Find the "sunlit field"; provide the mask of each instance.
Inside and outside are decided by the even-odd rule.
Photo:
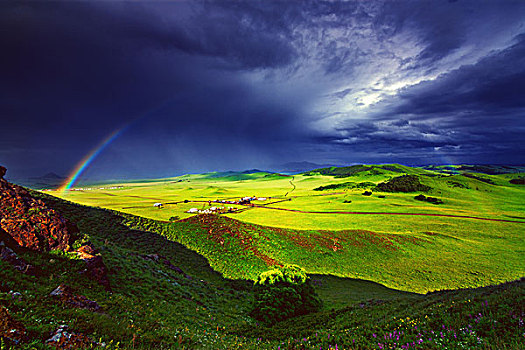
[[[519,178],[519,174],[494,175],[476,174],[474,178],[459,174],[449,174],[395,165],[394,171],[377,167],[343,178],[312,173],[286,176],[261,172],[247,174],[239,173],[213,173],[183,176],[153,181],[135,182],[90,187],[52,194],[77,203],[120,211],[159,221],[164,227],[151,230],[170,232],[174,239],[206,256],[214,268],[231,278],[254,278],[272,263],[293,263],[304,267],[308,272],[371,280],[393,288],[415,292],[488,285],[514,279],[524,275],[525,193],[523,186],[509,183],[510,178]],[[424,194],[441,199],[444,203],[438,205],[413,199],[421,192],[383,192],[375,190],[375,185],[405,173],[418,175],[421,183],[432,188]],[[244,232],[242,241],[223,246],[214,242],[206,243],[209,238],[202,231],[216,232],[223,224]],[[187,211],[191,209],[205,210],[213,207],[223,207],[232,211],[214,215],[217,220],[201,222]],[[247,196],[258,198],[244,205],[218,203],[222,200],[234,201]],[[183,234],[178,234],[190,222],[200,228]],[[253,255],[244,242],[249,237],[249,249],[255,249],[268,260]],[[227,252],[233,254],[227,265],[222,257]],[[217,222],[219,214],[235,221]],[[325,189],[320,186],[348,184]],[[353,189],[348,183],[361,185]],[[155,207],[155,203],[163,203],[161,208]],[[362,195],[369,190],[372,195]],[[235,244],[245,249],[235,249]],[[146,228],[135,223],[137,228]]]

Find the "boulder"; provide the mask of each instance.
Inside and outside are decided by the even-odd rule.
[[[140,256],[144,259],[153,261],[157,263],[161,263],[170,269],[179,274],[183,275],[187,278],[191,278],[190,276],[186,275],[182,269],[177,266],[173,265],[170,260],[166,257],[162,255],[156,254],[148,254],[146,255],[142,255]]]
[[[101,308],[97,302],[93,301],[82,295],[74,293],[73,289],[68,286],[64,284],[61,284],[49,294],[52,297],[58,298],[63,304],[69,307],[75,308],[79,308],[88,309],[94,311],[99,311]]]
[[[17,345],[21,342],[27,341],[27,332],[24,326],[19,322],[13,319],[6,308],[0,306],[0,339],[5,339],[7,343],[3,343],[9,348],[9,345]]]
[[[89,242],[77,249],[76,251],[79,256],[86,264],[86,268],[84,271],[84,273],[105,287],[106,291],[111,291],[108,275],[108,270],[105,264],[104,264],[102,256],[100,256],[98,251],[91,242]]]
[[[6,261],[14,267],[17,270],[25,274],[33,275],[35,271],[35,268],[17,255],[13,250],[5,245],[3,241],[0,241],[0,260]]]
[[[60,325],[57,329],[50,334],[50,338],[46,340],[46,344],[47,344],[58,349],[77,349],[92,348],[95,346],[99,346],[103,345],[92,341],[89,337],[84,334],[70,331],[68,325]]]

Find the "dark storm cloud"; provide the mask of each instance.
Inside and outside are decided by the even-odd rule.
[[[114,130],[130,124],[124,133],[93,163],[92,172],[118,167],[137,176],[174,174],[178,172],[256,167],[292,160],[311,160],[323,163],[412,161],[416,159],[433,160],[443,154],[462,162],[501,159],[501,154],[513,149],[522,152],[525,73],[524,27],[525,7],[521,2],[461,1],[455,2],[379,1],[187,1],[171,2],[1,2],[0,9],[1,80],[0,85],[0,163],[6,163],[12,176],[51,171],[67,173],[83,156]],[[524,157],[515,152],[504,161],[522,162]]]
[[[288,64],[295,54],[284,38],[275,37],[269,23],[257,20],[257,16],[222,13],[224,9],[209,12],[208,5],[181,3],[162,3],[152,9],[144,4],[114,3],[57,3],[3,3],[1,14],[1,43],[5,54],[0,56],[0,63],[5,69],[0,87],[2,124],[1,137],[2,159],[12,164],[16,175],[17,168],[28,168],[27,164],[16,164],[21,152],[43,167],[49,162],[37,150],[45,149],[61,159],[61,165],[49,164],[49,170],[65,172],[111,131],[138,117],[146,115],[141,125],[144,132],[134,131],[145,145],[160,133],[154,126],[171,130],[171,138],[186,138],[188,148],[207,140],[236,140],[237,145],[264,137],[269,149],[273,140],[279,140],[293,133],[293,110],[284,106],[272,106],[272,102],[251,95],[248,84],[231,72],[241,70],[274,67]],[[65,147],[72,147],[71,152],[63,152]]]
[[[472,65],[464,66],[439,77],[435,80],[424,82],[404,90],[395,98],[396,102],[389,105],[391,110],[380,118],[387,120],[394,118],[410,118],[416,121],[409,124],[416,126],[412,133],[407,133],[406,124],[399,129],[390,130],[395,124],[385,127],[379,134],[375,131],[375,139],[384,140],[385,135],[391,139],[400,139],[410,145],[416,146],[410,142],[413,136],[419,138],[423,143],[433,147],[454,146],[469,147],[481,153],[496,149],[509,151],[504,159],[523,159],[521,155],[525,152],[523,141],[525,129],[524,119],[525,83],[525,35],[520,35],[515,40],[515,44],[501,52],[495,53]],[[396,108],[395,103],[400,103]]]
[[[416,78],[429,74],[428,78],[423,78],[420,83],[408,84],[394,93],[383,93],[369,109],[366,118],[349,118],[338,123],[332,130],[330,143],[337,149],[344,149],[348,152],[372,153],[376,156],[381,153],[400,158],[405,154],[429,160],[441,156],[461,162],[467,159],[503,162],[524,162],[525,147],[522,141],[525,135],[525,89],[525,52],[524,34],[500,36],[509,28],[501,22],[506,21],[520,23],[523,33],[523,19],[515,19],[523,14],[523,7],[516,3],[505,2],[497,11],[492,7],[493,3],[483,2],[479,8],[474,2],[450,12],[449,4],[424,8],[416,5],[411,9],[392,8],[396,32],[410,28],[412,35],[417,34],[422,51],[406,60],[400,60],[400,68],[406,70],[406,77]],[[496,47],[469,61],[461,61],[455,66],[450,64],[452,57],[458,57],[470,47],[478,46],[482,52],[482,43],[491,43]],[[371,93],[378,90],[368,88]]]

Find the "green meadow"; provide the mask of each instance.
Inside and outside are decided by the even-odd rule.
[[[414,168],[397,165],[383,165],[324,169],[291,176],[261,172],[249,173],[214,173],[187,175],[165,179],[129,182],[78,189],[64,193],[49,192],[55,196],[77,203],[133,214],[126,222],[129,227],[158,233],[203,255],[214,269],[231,279],[253,279],[272,264],[298,264],[309,273],[368,280],[403,291],[423,293],[434,290],[477,287],[513,280],[525,276],[525,190],[523,185],[513,184],[508,180],[523,178],[523,173],[491,175],[472,172],[463,172],[453,167]],[[376,189],[375,185],[405,174],[416,175],[422,185],[431,187],[427,192],[383,192]],[[202,210],[212,207],[234,207],[234,212],[208,215],[186,213],[191,208]],[[250,205],[221,204],[215,200],[236,200],[247,195],[266,199],[252,201]],[[443,203],[438,205],[414,199],[419,194],[441,199]],[[163,203],[163,208],[154,207],[155,203]],[[372,195],[362,195],[369,190]]]
[[[525,279],[495,286],[437,292],[424,295],[399,291],[371,281],[311,273],[310,281],[324,302],[324,308],[318,312],[283,321],[273,325],[261,325],[248,315],[254,298],[252,281],[227,279],[216,269],[227,271],[236,256],[244,263],[257,265],[260,259],[255,256],[240,256],[238,247],[232,244],[227,251],[219,251],[204,224],[217,224],[226,232],[240,226],[241,233],[256,229],[261,232],[261,227],[222,217],[218,223],[209,214],[189,222],[175,223],[173,227],[158,227],[158,222],[127,214],[73,204],[59,199],[36,193],[39,198],[77,224],[80,230],[80,241],[88,240],[99,249],[108,268],[112,293],[81,273],[86,265],[73,253],[58,251],[43,253],[22,250],[19,255],[40,270],[36,276],[21,273],[0,259],[0,313],[9,310],[10,315],[26,328],[29,340],[16,344],[9,340],[9,329],[0,321],[0,349],[57,349],[45,342],[59,325],[67,325],[70,331],[88,335],[94,342],[86,348],[111,350],[124,349],[393,349],[401,348],[422,349],[523,349],[523,320],[525,313]],[[83,308],[69,307],[48,294],[60,284],[66,284],[79,293],[98,303],[102,311],[95,312]],[[148,258],[151,254],[159,254],[181,269],[182,273],[161,262]],[[184,247],[191,239],[206,238],[194,244],[195,250]],[[146,231],[129,228],[133,224],[150,228]],[[224,256],[222,266],[214,257],[214,253]],[[185,245],[176,243],[186,237]],[[155,229],[162,234],[149,233]],[[209,261],[217,268],[211,269]]]

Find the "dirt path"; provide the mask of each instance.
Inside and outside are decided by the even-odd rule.
[[[514,223],[525,223],[525,221],[520,221],[500,219],[486,218],[472,216],[468,216],[448,214],[419,213],[411,213],[389,212],[365,212],[335,211],[331,212],[321,211],[306,211],[294,209],[290,209],[280,208],[265,206],[254,206],[254,208],[259,208],[277,210],[293,212],[311,214],[333,214],[356,215],[394,215],[417,216],[425,216],[444,217],[459,218],[480,220],[489,221],[505,222]]]
[[[292,178],[289,182],[292,186],[293,187],[291,191],[285,193],[284,197],[286,197],[289,193],[293,192],[296,188],[295,184],[293,182],[295,177],[293,175]]]

